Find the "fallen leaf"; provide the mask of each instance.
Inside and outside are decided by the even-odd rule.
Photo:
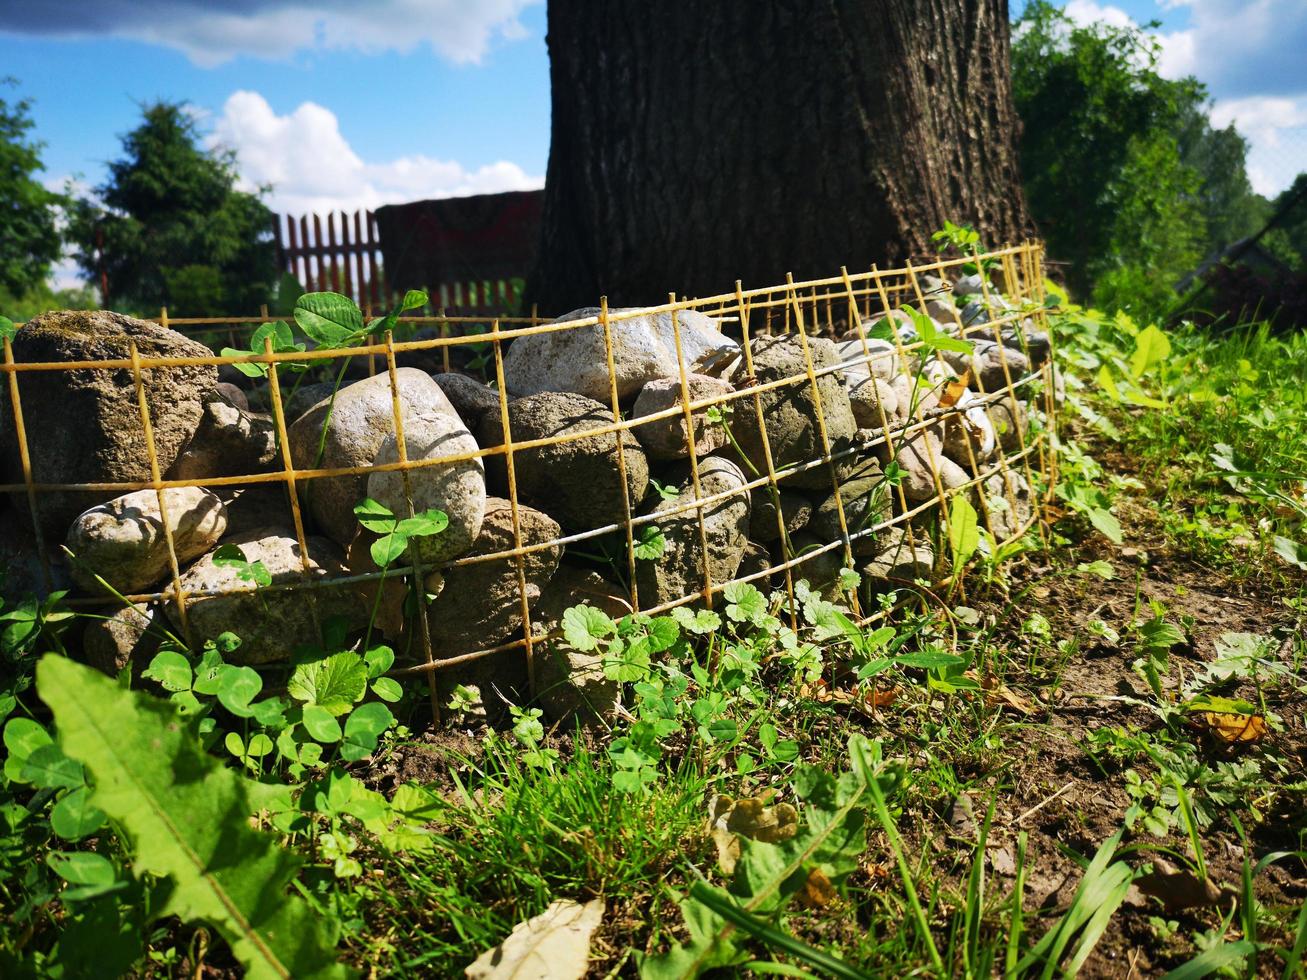
[[[1255,744],[1265,738],[1268,732],[1268,728],[1265,718],[1260,715],[1207,711],[1195,713],[1192,717],[1193,723],[1218,743],[1231,746]]]
[[[1224,892],[1210,879],[1199,877],[1187,869],[1179,869],[1160,857],[1153,860],[1153,871],[1137,879],[1134,883],[1141,893],[1161,900],[1168,912],[1191,908],[1209,907],[1219,904]]]
[[[517,925],[499,945],[486,951],[464,970],[468,980],[581,980],[587,973],[590,939],[604,916],[604,902],[599,898],[583,904],[567,899],[553,901],[543,913]]]
[[[978,676],[974,670],[967,670],[964,675],[980,684],[989,705],[999,707],[1009,707],[1021,714],[1026,715],[1034,714],[1035,709],[1027,698],[1007,686],[992,675]]]
[[[895,701],[899,693],[898,687],[867,689],[860,698],[856,690],[845,688],[831,688],[823,678],[812,684],[801,685],[799,692],[802,697],[821,703],[831,703],[841,706],[851,707],[869,715],[875,715],[876,709],[888,706]]]
[[[804,884],[797,894],[800,902],[807,908],[822,908],[834,901],[837,896],[834,886],[827,875],[819,868],[812,868]]]
[[[944,389],[939,398],[938,405],[942,408],[952,408],[967,390],[972,372],[969,367],[959,379],[949,381],[945,384]]]
[[[1015,877],[1017,868],[1014,855],[1010,847],[1006,846],[988,848],[986,852],[993,871],[998,874],[1008,877]]]
[[[956,798],[951,807],[948,818],[950,826],[954,834],[963,838],[970,839],[975,837],[977,828],[974,813],[974,808],[970,796],[964,793]]]
[[[798,821],[797,810],[789,803],[769,804],[775,793],[775,789],[768,789],[757,796],[737,800],[723,795],[714,796],[710,802],[709,832],[717,846],[719,866],[727,876],[733,873],[741,852],[740,837],[767,843],[775,843],[792,838],[797,833]]]

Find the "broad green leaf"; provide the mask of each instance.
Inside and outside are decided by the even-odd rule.
[[[655,560],[661,557],[666,547],[666,539],[660,528],[652,525],[646,525],[641,531],[639,539],[634,542],[633,552],[636,558],[642,560]]]
[[[341,750],[341,758],[347,761],[355,761],[368,757],[376,748],[380,735],[394,723],[394,717],[386,706],[378,702],[369,702],[354,710],[347,719],[344,728],[344,739]]]
[[[341,294],[332,292],[305,293],[297,300],[294,312],[295,321],[302,331],[321,347],[333,347],[342,346],[363,332],[364,324],[361,312],[352,299]]]
[[[723,587],[722,594],[728,604],[725,611],[728,618],[736,622],[752,622],[766,613],[767,607],[766,599],[758,589],[750,583],[732,582]]]
[[[398,681],[392,678],[383,677],[372,682],[371,689],[383,701],[394,703],[401,699],[403,691]]]
[[[393,651],[389,646],[379,645],[367,650],[364,654],[364,659],[367,665],[367,674],[370,679],[378,678],[391,668],[394,662],[395,656]]]
[[[426,306],[429,300],[428,294],[422,290],[408,290],[405,294],[401,303],[401,310],[406,311],[421,308]]]
[[[192,685],[193,675],[191,665],[181,653],[166,649],[155,656],[146,670],[142,672],[142,676],[156,681],[166,690],[173,692],[189,691]]]
[[[1119,544],[1123,543],[1123,531],[1117,518],[1106,509],[1094,507],[1088,510],[1087,517],[1092,525],[1114,543]]]
[[[342,733],[340,725],[335,716],[318,705],[309,704],[303,709],[302,723],[312,738],[325,743],[333,743],[340,740]]]
[[[405,554],[407,547],[407,540],[399,534],[388,534],[370,544],[370,554],[379,568],[385,568]]]
[[[381,534],[388,533],[393,530],[397,522],[394,514],[382,504],[370,498],[366,498],[353,508],[353,512],[362,526],[371,531]]]
[[[17,334],[18,330],[13,321],[6,317],[0,315],[0,340],[11,339]]]
[[[368,679],[368,669],[362,657],[355,653],[346,651],[313,662],[297,665],[286,688],[292,697],[309,705],[317,705],[335,716],[344,715],[365,695]]]
[[[893,662],[901,666],[925,669],[938,669],[958,665],[965,662],[963,657],[937,650],[923,650],[917,652],[901,654],[894,657]]]
[[[63,880],[76,885],[105,886],[113,883],[116,877],[116,872],[111,862],[101,854],[87,851],[67,852],[54,851],[46,854],[46,862],[50,869]]]
[[[40,788],[74,788],[84,785],[85,779],[82,765],[74,759],[67,756],[59,744],[48,744],[36,748],[29,753],[21,769],[21,781],[32,784]]]
[[[4,726],[3,741],[7,753],[4,765],[4,775],[12,781],[23,782],[20,775],[23,766],[32,752],[43,746],[51,745],[55,742],[44,727],[34,720],[23,718],[13,718]]]
[[[976,551],[980,541],[977,512],[965,496],[959,495],[954,497],[950,507],[948,534],[954,573],[957,574]]]
[[[134,873],[170,878],[173,886],[160,913],[216,927],[250,978],[345,977],[351,973],[335,962],[336,925],[332,919],[310,908],[288,889],[301,861],[274,836],[251,828],[250,782],[203,752],[192,727],[181,723],[169,702],[118,687],[112,680],[61,656],[47,655],[37,665],[38,694],[53,711],[63,748],[91,772],[95,788],[92,801],[125,831],[132,845]]]
[[[219,701],[226,709],[236,716],[244,718],[253,716],[254,710],[250,705],[251,700],[258,695],[262,688],[262,678],[253,668],[246,666],[236,666],[227,664],[218,671],[216,695]]]
[[[616,625],[608,615],[593,606],[583,604],[568,608],[563,615],[562,622],[565,640],[578,651],[587,652],[595,650],[601,640],[616,633]]]
[[[413,517],[404,519],[397,524],[395,531],[400,535],[411,538],[429,536],[440,533],[448,527],[449,519],[445,513],[436,509],[431,509],[417,514]]]
[[[1307,545],[1299,543],[1287,537],[1278,535],[1273,538],[1275,554],[1288,563],[1307,571]]]
[[[673,646],[680,637],[680,630],[676,620],[669,616],[661,616],[651,619],[647,626],[650,653],[656,653],[664,651]]]
[[[267,363],[236,362],[231,365],[238,371],[248,377],[257,378],[265,376],[267,372]],[[236,349],[224,346],[220,351],[220,356],[225,358],[248,357],[252,351]]]
[[[693,610],[686,606],[678,606],[671,610],[670,615],[682,629],[690,633],[705,635],[721,627],[721,617],[712,611],[707,609]]]
[[[66,840],[78,840],[101,828],[107,822],[107,815],[90,802],[91,789],[83,785],[73,790],[61,798],[52,809],[50,815],[50,825],[55,834]]]
[[[1155,326],[1150,325],[1139,332],[1136,338],[1136,345],[1130,361],[1131,376],[1136,380],[1140,379],[1150,367],[1166,360],[1171,353],[1171,345],[1165,334]]]
[[[1112,580],[1116,577],[1115,568],[1108,562],[1102,559],[1091,562],[1077,564],[1076,571],[1086,574],[1093,574],[1105,580]]]

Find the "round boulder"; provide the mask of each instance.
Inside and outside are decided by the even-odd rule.
[[[130,367],[18,372],[17,376],[33,478],[37,483],[140,483],[151,479],[150,460],[134,378]],[[56,311],[32,318],[17,333],[11,342],[16,363],[128,360],[134,343],[141,359],[212,357],[211,350],[175,331],[108,311]],[[211,365],[162,365],[141,369],[141,381],[151,422],[155,454],[160,472],[166,472],[197,430],[207,398],[217,385],[217,368]],[[63,538],[72,520],[88,508],[116,496],[113,491],[52,491],[39,494],[39,530],[48,537]],[[7,482],[24,482],[16,441],[8,439],[3,467]]]
[[[308,560],[306,569],[303,553],[292,531],[269,526],[229,538],[224,544],[236,545],[246,563],[260,563],[274,585],[303,584],[300,588],[264,590],[242,573],[247,569],[227,563],[215,563],[214,553],[206,554],[182,575],[181,586],[186,595],[186,612],[193,643],[202,643],[230,631],[241,638],[241,646],[226,658],[230,663],[255,665],[289,660],[296,647],[317,642],[319,626],[331,617],[341,617],[349,630],[366,627],[368,612],[354,591],[346,584],[308,585],[346,575],[341,550],[331,541],[318,537],[307,538]],[[169,619],[179,631],[182,621],[175,600],[164,606]]]
[[[705,557],[697,509],[693,506],[694,490],[690,478],[681,482],[679,496],[661,502],[652,512],[655,518],[653,523],[662,533],[665,542],[662,554],[654,559],[637,559],[636,579],[641,606],[648,608],[702,592],[705,584],[705,567],[714,585],[734,579],[748,542],[750,495],[744,488],[747,482],[740,468],[728,459],[712,457],[700,462],[698,470],[699,485],[703,498],[738,491],[703,507],[703,532],[708,546]],[[679,463],[672,476],[688,474],[688,465]]]
[[[439,386],[426,373],[414,368],[399,368],[395,374],[409,460],[432,461],[407,473],[418,510],[436,506],[450,517],[450,527],[442,536],[449,542],[470,544],[478,532],[481,515],[477,502],[483,498],[482,465],[478,459],[444,463],[437,460],[477,450],[474,441]],[[293,461],[297,469],[327,469],[365,467],[398,460],[394,400],[388,374],[380,374],[342,388],[334,397],[321,400],[292,425],[288,435]],[[383,475],[365,473],[301,480],[303,499],[318,528],[344,547],[360,529],[353,508],[369,494],[372,480]],[[402,493],[391,492],[403,483],[395,472],[378,481],[377,489],[387,495],[390,509],[400,518],[408,516]]]
[[[565,441],[513,450],[515,483],[521,500],[544,511],[572,530],[588,530],[625,520],[623,492],[618,462],[618,433],[586,434],[613,424],[612,412],[600,402],[572,393],[546,392],[514,400],[509,405],[510,432],[514,443],[568,437]],[[626,493],[633,512],[648,489],[649,473],[646,454],[628,429],[620,433],[620,445],[626,471]],[[502,425],[497,415],[486,415],[478,431],[480,445],[488,449],[502,445]],[[485,457],[492,487],[507,493],[506,463],[503,452]]]
[[[676,332],[679,327],[680,350],[687,372],[718,373],[739,355],[738,345],[718,331],[717,321],[695,310],[677,310],[674,323],[671,312],[645,313],[626,309],[610,311],[609,329],[618,399],[634,397],[646,383],[657,378],[679,375]],[[603,326],[598,323],[520,337],[512,342],[504,361],[505,383],[512,394],[522,396],[546,392],[571,392],[608,404],[611,399],[611,386]],[[562,323],[599,316],[597,307],[571,311],[553,322]]]
[[[225,505],[216,495],[200,487],[175,487],[162,490],[167,516],[166,526],[160,509],[159,494],[154,490],[135,491],[85,511],[72,523],[67,536],[67,546],[77,559],[72,565],[73,580],[89,591],[103,591],[95,576],[103,578],[115,591],[126,594],[137,593],[168,575],[170,563],[165,525],[171,532],[177,560],[181,566],[212,548],[227,530]]]
[[[837,373],[818,374],[815,386],[809,381],[802,342],[790,335],[757,337],[753,343],[753,371],[760,384],[792,380],[788,383],[758,394],[775,470],[824,458],[817,408],[819,400],[832,455],[850,447],[858,428],[843,378]],[[739,445],[757,473],[767,472],[763,443],[764,434],[755,411],[743,410],[733,413],[731,425]],[[836,344],[823,338],[807,338],[814,371],[836,367],[842,362]],[[786,477],[786,484],[798,488],[818,488],[829,484],[830,473],[823,465]],[[848,471],[850,462],[846,457],[836,462],[837,471]]]
[[[690,445],[684,413],[682,409],[675,415],[648,422],[633,430],[650,458],[664,460],[687,459]],[[633,417],[639,418],[681,406],[682,391],[679,377],[652,379],[642,388],[634,404]],[[691,412],[694,433],[693,448],[696,456],[703,457],[726,445],[728,441],[724,426],[707,421],[705,407]],[[719,378],[697,374],[688,374],[686,384],[690,401],[696,402],[708,399],[722,399],[735,390],[730,383]]]

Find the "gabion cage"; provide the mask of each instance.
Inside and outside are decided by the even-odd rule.
[[[259,665],[290,657],[290,639],[321,644],[323,629],[379,633],[399,650],[396,673],[425,673],[435,681],[512,668],[522,701],[538,694],[564,607],[588,601],[615,613],[659,613],[681,605],[720,606],[731,583],[752,582],[797,616],[796,584],[833,592],[861,577],[846,599],[864,621],[884,614],[872,594],[949,580],[947,544],[960,495],[980,517],[982,553],[1030,532],[1054,487],[1054,358],[1043,305],[1042,246],[1028,243],[966,257],[752,289],[644,308],[579,310],[558,319],[401,317],[395,329],[346,349],[296,349],[269,333],[260,353],[239,353],[269,317],[133,320],[108,314],[56,314],[36,319],[5,340],[0,441],[7,505],[0,545],[10,593],[68,588],[73,605],[96,609],[141,636],[151,620],[194,646],[230,630],[246,641],[231,657]],[[437,508],[450,520],[441,533],[412,539],[396,563],[381,568],[370,552],[379,534],[360,525],[352,507],[377,498],[398,521]]]

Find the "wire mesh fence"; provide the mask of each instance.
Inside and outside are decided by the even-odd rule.
[[[720,607],[752,583],[796,623],[806,589],[841,593],[864,622],[886,614],[880,594],[950,581],[959,541],[971,533],[983,558],[1037,527],[1040,505],[1053,491],[1054,360],[1043,307],[1042,247],[1028,243],[963,258],[756,288],[646,308],[580,310],[558,320],[409,317],[344,349],[291,343],[263,317],[142,322],[100,313],[41,317],[5,340],[0,445],[6,464],[9,588],[71,589],[71,603],[169,627],[194,648],[229,631],[243,638],[229,659],[257,664],[288,660],[296,644],[353,634],[381,635],[400,652],[395,673],[426,673],[433,687],[495,668],[494,684],[523,702],[553,683],[562,609],[587,602],[614,613],[658,614],[682,605]],[[432,534],[431,510],[448,523]],[[397,545],[379,559],[375,544]]]

